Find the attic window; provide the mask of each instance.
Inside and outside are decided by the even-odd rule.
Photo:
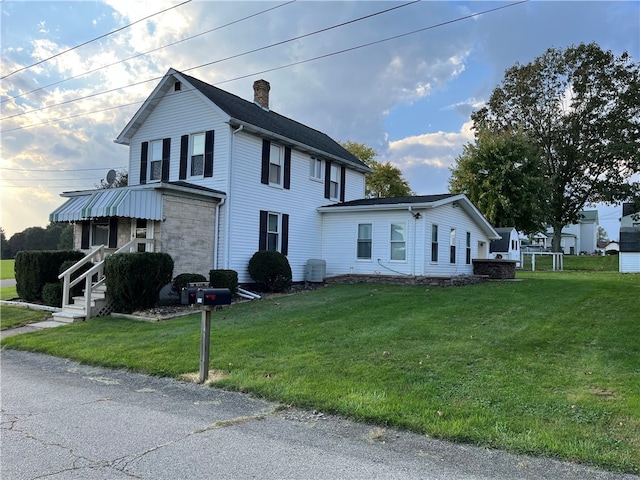
[[[176,81],[174,84],[174,91],[181,91],[181,83],[180,81]]]

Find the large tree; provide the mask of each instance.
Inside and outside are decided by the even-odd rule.
[[[487,106],[471,115],[476,129],[486,128],[494,132],[521,130],[538,146],[549,188],[547,221],[553,229],[553,251],[560,251],[561,228],[579,220],[580,211],[587,205],[597,203],[615,203],[629,199],[640,190],[639,182],[630,180],[640,171],[640,70],[626,52],[617,57],[609,51],[604,51],[595,43],[569,47],[565,50],[551,48],[531,63],[524,65],[517,64],[506,71],[502,84],[493,91]]]
[[[365,183],[365,196],[368,198],[383,198],[407,196],[414,195],[407,180],[403,178],[401,170],[397,167],[389,162],[381,162],[376,160],[377,152],[372,148],[364,144],[348,140],[340,143],[343,147],[372,169],[374,173],[367,175]]]
[[[456,164],[451,170],[449,188],[452,193],[464,193],[489,221],[494,227],[513,227],[527,234],[534,234],[544,229],[546,224],[547,182],[543,173],[542,163],[536,146],[522,133],[505,131],[496,133],[486,130],[481,130],[476,133],[476,142],[463,146],[463,152],[456,160]]]

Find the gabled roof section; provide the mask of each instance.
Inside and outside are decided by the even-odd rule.
[[[130,139],[177,80],[189,85],[228,116],[228,121],[231,125],[244,127],[248,130],[267,138],[279,141],[292,146],[302,151],[346,164],[362,172],[371,173],[372,171],[369,167],[327,135],[323,133],[277,113],[272,110],[265,109],[255,103],[241,98],[189,75],[170,69],[140,109],[118,137],[115,142],[127,144]]]
[[[455,208],[460,208],[466,212],[485,232],[490,240],[496,240],[501,238],[500,234],[493,228],[489,222],[464,194],[450,194],[381,198],[371,198],[361,199],[345,202],[326,205],[318,208],[318,212],[325,213],[353,212],[390,211],[407,210],[410,212],[416,212],[419,210],[426,210],[450,204]]]

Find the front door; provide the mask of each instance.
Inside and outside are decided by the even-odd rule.
[[[487,258],[486,246],[486,242],[480,241],[478,241],[478,249],[477,258],[479,259],[483,259]]]
[[[132,238],[141,239],[153,239],[153,222],[145,219],[132,219]],[[153,252],[153,244],[149,243],[143,244],[142,243],[137,246],[137,252]]]

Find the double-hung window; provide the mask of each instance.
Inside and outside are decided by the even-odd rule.
[[[370,260],[372,257],[372,224],[369,223],[365,224],[359,224],[358,227],[357,250],[357,259]]]
[[[340,174],[339,169],[337,165],[331,165],[330,174],[330,180],[329,193],[331,199],[338,199],[339,195],[339,178]]]
[[[161,180],[162,174],[162,164],[163,142],[162,140],[158,140],[150,142],[149,161],[149,181],[157,181]]]
[[[271,144],[270,148],[269,167],[269,184],[278,186],[282,185],[282,148],[277,145]]]
[[[431,262],[435,262],[434,263],[438,261],[438,227],[437,223],[432,225],[431,246]]]
[[[191,144],[190,167],[190,177],[201,177],[204,173],[205,133],[198,133],[191,135]]]
[[[310,157],[310,177],[312,180],[321,181],[322,179],[322,162],[319,158]]]
[[[456,230],[455,228],[451,228],[450,233],[450,263],[454,264],[455,262],[456,264]]]
[[[471,234],[470,232],[466,232],[466,264],[471,264]]]
[[[399,223],[397,224],[391,224],[390,245],[390,259],[396,261],[402,261],[406,260],[406,223]]]
[[[280,232],[279,234],[280,215],[275,213],[268,213],[267,224],[267,250],[280,251]]]

